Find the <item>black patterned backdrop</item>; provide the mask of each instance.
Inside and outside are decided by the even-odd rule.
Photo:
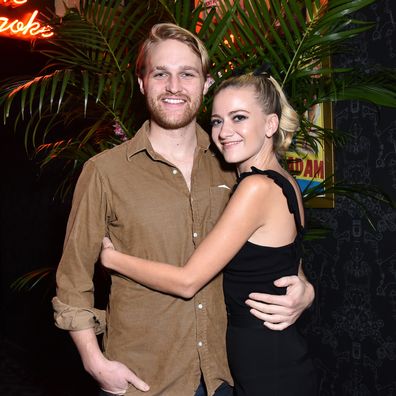
[[[320,396],[364,396],[369,395],[396,396],[396,212],[386,206],[366,200],[373,214],[375,229],[370,226],[361,210],[353,202],[337,197],[335,209],[310,209],[310,216],[331,229],[327,239],[307,244],[306,271],[316,289],[317,300],[301,321],[301,327],[307,336],[320,378]],[[40,170],[35,163],[27,158],[23,147],[22,134],[13,134],[10,127],[0,126],[2,171],[0,302],[0,396],[90,396],[95,394],[93,381],[85,374],[68,335],[53,327],[50,297],[54,292],[52,282],[44,282],[29,293],[17,293],[10,290],[9,284],[19,276],[36,268],[53,265],[59,260],[69,204],[52,199],[54,188],[59,181],[59,170],[55,169],[39,179]],[[396,111],[357,102],[338,103],[334,109],[334,126],[352,135],[346,147],[336,150],[335,166],[337,179],[379,185],[396,200]],[[358,62],[368,70],[379,64],[396,67],[396,0],[381,0],[358,16],[378,23],[377,27],[351,43],[354,54],[332,60],[342,67]],[[43,60],[31,54],[26,43],[2,39],[0,43],[1,53],[0,78],[13,74],[19,74],[40,68]]]
[[[306,271],[316,287],[316,302],[304,320],[303,326],[309,340],[320,376],[320,395],[353,395],[359,396],[378,395],[385,396],[396,395],[396,211],[386,206],[364,199],[372,213],[374,229],[370,226],[360,208],[347,199],[337,198],[335,208],[310,210],[310,216],[331,230],[328,238],[307,244]],[[335,150],[335,171],[337,180],[378,185],[396,200],[396,110],[379,109],[372,105],[356,102],[338,103],[334,108],[334,119],[335,127],[351,134],[350,139],[343,148]],[[375,29],[361,36],[351,44],[355,56],[340,57],[333,60],[335,64],[344,67],[357,63],[363,66],[363,70],[369,70],[380,64],[396,68],[396,5],[394,0],[382,0],[365,10],[358,17],[377,22]]]

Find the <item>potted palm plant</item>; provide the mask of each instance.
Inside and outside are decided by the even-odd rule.
[[[249,0],[241,1],[221,0],[214,6],[207,7],[201,2],[196,6],[189,0],[160,0],[145,2],[134,0],[84,0],[60,18],[54,13],[49,21],[54,34],[49,40],[34,42],[33,49],[46,57],[48,61],[41,73],[28,79],[13,78],[4,82],[0,92],[0,103],[5,123],[14,114],[17,122],[24,122],[26,147],[35,151],[42,166],[48,166],[59,159],[65,163],[65,179],[58,191],[64,196],[69,193],[82,165],[88,158],[133,136],[145,118],[144,105],[137,89],[134,68],[139,43],[153,24],[162,21],[169,21],[180,25],[196,33],[205,43],[212,61],[212,75],[217,82],[229,76],[235,69],[252,70],[265,63],[268,70],[283,87],[301,118],[301,127],[291,149],[298,152],[302,142],[316,152],[323,139],[338,146],[345,141],[346,134],[313,122],[304,116],[314,105],[352,99],[369,101],[377,105],[396,107],[395,72],[384,72],[381,68],[370,72],[347,68],[333,67],[328,59],[350,50],[348,40],[371,28],[373,23],[355,19],[356,13],[376,0]],[[347,185],[330,177],[319,186],[303,191],[307,202],[325,189],[346,195],[356,200],[355,193],[361,191],[361,186]],[[212,97],[210,91],[205,100],[199,121],[205,126]],[[376,189],[365,187],[365,193],[383,201],[387,198]],[[36,273],[24,280],[24,284],[41,274]]]

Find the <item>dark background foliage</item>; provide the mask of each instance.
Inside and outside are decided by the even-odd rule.
[[[366,200],[375,214],[374,222],[375,230],[370,227],[360,209],[346,199],[337,198],[335,209],[310,209],[310,216],[331,230],[327,239],[308,243],[305,262],[307,275],[316,287],[317,297],[313,307],[304,315],[301,326],[307,337],[320,375],[321,395],[396,395],[396,210]],[[61,163],[54,165],[42,175],[36,161],[28,158],[23,147],[23,132],[13,134],[12,123],[1,127],[2,167],[3,172],[1,218],[0,318],[0,395],[5,396],[53,396],[95,396],[95,384],[84,371],[67,333],[54,328],[50,300],[54,292],[53,282],[45,281],[28,293],[19,293],[11,290],[10,285],[17,277],[37,268],[55,266],[60,256],[70,202],[53,199],[54,192],[62,177]],[[335,128],[350,132],[351,137],[347,145],[336,150],[335,166],[337,179],[378,185],[396,199],[396,131],[395,110],[381,109],[357,102],[338,103],[334,109]],[[377,28],[362,35],[352,43],[353,55],[333,59],[337,66],[348,66],[352,63],[364,64],[368,70],[378,64],[396,67],[396,3],[392,0],[381,0],[359,14],[359,18],[377,21]],[[28,74],[41,68],[43,61],[39,56],[30,53],[28,43],[0,38],[1,60],[0,79],[10,75]],[[99,281],[99,296],[103,292]]]

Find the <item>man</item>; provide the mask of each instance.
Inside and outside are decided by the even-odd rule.
[[[189,301],[156,292],[114,273],[105,322],[103,313],[94,308],[92,279],[94,267],[100,252],[102,238],[107,234],[118,250],[135,256],[182,265],[213,226],[226,204],[235,179],[234,171],[224,169],[217,155],[211,151],[209,137],[195,122],[204,95],[211,84],[208,55],[202,43],[190,32],[171,24],[160,24],[153,27],[139,54],[136,68],[141,91],[146,97],[150,118],[131,140],[98,155],[87,162],[77,184],[65,239],[64,250],[57,274],[57,296],[54,300],[56,325],[69,331],[80,353],[85,368],[98,382],[105,394],[139,395],[144,390],[150,395],[230,395],[232,381],[227,365],[225,349],[226,318],[220,275]],[[280,330],[291,324],[313,300],[313,288],[304,278],[288,277],[278,281],[277,286],[287,287],[287,296],[251,295],[248,302],[253,314],[263,320],[268,327]],[[104,341],[104,355],[100,350],[95,334],[103,331],[106,325]]]

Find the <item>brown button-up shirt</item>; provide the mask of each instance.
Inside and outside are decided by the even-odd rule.
[[[102,239],[107,233],[118,250],[128,254],[182,266],[200,242],[211,229],[227,203],[235,177],[234,173],[221,168],[220,161],[211,150],[209,136],[197,125],[197,148],[191,176],[191,190],[189,190],[181,172],[167,160],[154,152],[147,136],[149,125],[147,121],[133,139],[94,157],[87,162],[77,184],[67,228],[63,254],[57,273],[57,296],[54,300],[56,325],[67,330],[78,330],[94,327],[99,333],[105,321],[104,353],[109,359],[123,362],[152,387],[147,395],[165,395],[178,396],[193,395],[198,386],[202,371],[210,396],[222,382],[232,383],[227,364],[225,346],[226,316],[223,297],[221,276],[216,277],[193,298],[187,300],[151,290],[129,279],[113,273],[110,297],[105,320],[102,313],[94,308],[92,276],[99,255]],[[143,394],[130,386],[127,395]]]

